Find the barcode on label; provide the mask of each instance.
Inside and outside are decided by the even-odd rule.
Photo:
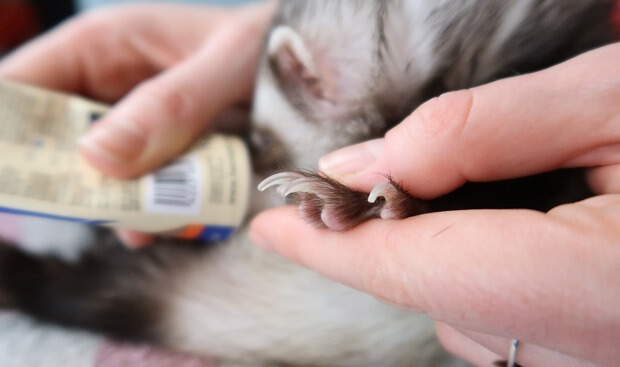
[[[196,157],[187,157],[176,161],[147,176],[146,187],[147,203],[146,207],[148,212],[192,215],[199,214],[202,202],[202,177],[199,165]]]

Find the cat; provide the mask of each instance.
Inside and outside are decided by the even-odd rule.
[[[542,69],[613,40],[610,18],[614,2],[601,0],[496,0],[387,0],[383,1],[329,0],[282,0],[268,32],[258,70],[248,142],[253,152],[254,184],[267,179],[260,188],[284,184],[292,193],[288,198],[305,208],[302,215],[317,225],[342,231],[372,217],[398,218],[431,211],[479,207],[520,207],[546,210],[562,202],[574,201],[590,195],[580,170],[567,170],[506,182],[470,184],[438,200],[423,201],[409,196],[406,189],[393,183],[377,189],[381,199],[369,204],[366,193],[358,192],[325,177],[305,171],[270,176],[281,171],[314,167],[321,156],[340,147],[380,136],[413,111],[421,103],[444,92],[475,86],[496,79]],[[99,229],[96,243],[73,263],[51,256],[34,256],[12,246],[0,246],[0,307],[18,309],[40,320],[90,330],[123,339],[149,342],[218,359],[231,364],[253,366],[445,366],[458,363],[445,353],[434,338],[432,321],[425,316],[387,305],[370,296],[331,281],[250,244],[247,225],[239,229],[232,239],[212,246],[165,239],[141,251],[126,251],[109,233]],[[249,218],[267,208],[283,204],[280,196],[270,190],[253,194]],[[326,223],[326,216],[337,220]]]

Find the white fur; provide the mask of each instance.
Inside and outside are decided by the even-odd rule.
[[[269,127],[275,131],[288,131],[280,136],[292,155],[293,161],[301,168],[310,169],[315,167],[319,159],[325,152],[335,148],[334,137],[325,131],[318,129],[316,125],[304,123],[304,117],[288,103],[282,92],[265,74],[261,73],[257,82],[260,87],[255,91],[253,114],[252,118],[257,125]]]
[[[389,55],[386,59],[387,64],[386,71],[392,87],[408,87],[422,83],[434,72],[438,64],[433,49],[438,36],[436,27],[428,26],[420,26],[426,23],[430,13],[440,5],[441,1],[404,1],[399,3],[396,9],[392,10],[386,24],[386,40],[391,46],[389,50]],[[394,91],[394,95],[401,91]]]
[[[291,47],[293,52],[299,57],[300,61],[312,74],[317,75],[318,71],[312,57],[304,43],[303,39],[295,32],[290,28],[286,26],[278,26],[272,30],[271,35],[268,41],[267,50],[267,54],[272,57],[284,47]]]
[[[68,222],[50,219],[25,216],[21,218],[21,227],[20,244],[22,248],[31,253],[39,255],[54,254],[66,260],[71,261],[76,260],[84,250],[95,242],[92,227],[84,224]]]
[[[505,13],[499,29],[491,41],[489,46],[481,56],[480,58],[481,64],[485,65],[497,58],[498,54],[501,50],[501,48],[508,38],[513,34],[517,27],[521,26],[525,18],[529,16],[529,11],[533,4],[533,0],[517,0],[506,2],[511,4]],[[481,68],[478,74],[480,75],[472,76],[474,80],[479,82],[489,77],[485,72],[487,72],[491,69],[485,68]]]
[[[90,333],[72,330],[68,330],[55,326],[45,325],[34,321],[30,318],[16,312],[2,312],[0,316],[0,366],[5,367],[46,367],[50,366],[79,367],[93,366],[97,354],[102,343],[102,338]]]
[[[234,242],[222,247],[186,271],[184,276],[175,280],[174,291],[176,300],[171,310],[169,343],[175,347],[198,353],[251,363],[261,359],[308,365],[321,361],[321,365],[356,366],[398,366],[423,364],[425,358],[438,352],[438,347],[434,342],[432,322],[425,316],[387,306],[370,296],[332,282],[313,272],[299,267],[273,254],[262,251],[247,241],[247,233],[241,233]]]

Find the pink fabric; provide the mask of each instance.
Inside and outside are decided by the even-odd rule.
[[[0,238],[2,238],[9,241],[16,242],[19,240],[21,231],[21,216],[10,214],[0,213]]]
[[[218,367],[217,362],[202,359],[184,354],[170,351],[148,346],[144,346],[124,344],[118,344],[111,342],[106,342],[100,349],[93,367],[116,367],[120,366],[143,367]]]

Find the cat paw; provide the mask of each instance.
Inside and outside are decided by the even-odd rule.
[[[372,218],[395,219],[405,218],[425,212],[425,206],[423,202],[410,196],[404,188],[390,178],[388,182],[377,185],[370,193],[353,189],[331,178],[307,172],[283,172],[268,177],[259,184],[258,189],[262,191],[275,186],[278,193],[290,203],[297,205],[302,217],[307,221],[319,227],[325,227],[338,231],[346,230]]]

